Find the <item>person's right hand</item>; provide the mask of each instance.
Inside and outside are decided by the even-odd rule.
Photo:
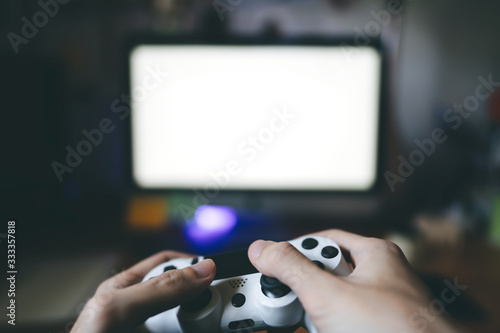
[[[338,230],[329,230],[315,234],[331,239],[344,249],[350,252],[355,268],[348,277],[339,277],[320,269],[290,244],[286,242],[278,243],[260,240],[253,243],[249,249],[249,257],[254,266],[264,274],[278,279],[289,287],[296,293],[315,327],[321,333],[351,333],[355,332],[386,333],[392,332],[397,333],[429,332],[444,333],[458,332],[445,320],[444,315],[435,315],[430,306],[430,293],[412,270],[400,249],[393,243],[374,238],[368,238]]]

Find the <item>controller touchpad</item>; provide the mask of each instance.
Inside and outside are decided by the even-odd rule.
[[[233,277],[242,276],[258,272],[256,268],[252,265],[248,258],[247,251],[246,249],[232,252],[213,255],[205,257],[208,259],[212,259],[216,266],[216,274],[214,280],[218,280]]]

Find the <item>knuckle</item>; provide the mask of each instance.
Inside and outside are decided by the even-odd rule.
[[[393,242],[382,239],[374,238],[370,238],[368,239],[367,240],[367,246],[370,250],[375,251],[383,252],[383,253],[395,255],[401,255],[402,253],[401,248],[400,250],[399,246],[394,243]]]
[[[110,278],[100,283],[96,291],[96,294],[106,291],[110,289],[111,281],[112,278]]]
[[[131,284],[132,283],[138,281],[140,281],[143,277],[142,275],[131,271],[125,271],[116,275],[112,278],[112,286],[116,288],[121,288]]]
[[[106,307],[110,304],[112,304],[116,297],[114,292],[108,289],[109,290],[105,290],[98,292],[92,297],[91,302],[92,306],[93,306],[100,309]]]
[[[158,253],[158,255],[163,257],[167,260],[169,260],[181,257],[195,257],[196,255],[189,253],[175,251],[169,250],[163,250]]]
[[[386,241],[382,239],[371,237],[367,238],[366,237],[365,244],[367,249],[374,251],[378,251],[385,250],[386,248]]]
[[[343,230],[335,228],[330,229],[326,230],[326,234],[329,235],[334,235],[338,234],[338,233],[343,231]]]
[[[402,250],[401,249],[398,245],[393,242],[389,241],[386,241],[386,245],[389,251],[393,253],[400,254],[402,254]]]
[[[135,273],[131,271],[124,271],[111,277],[104,281],[98,286],[97,291],[100,292],[116,289],[120,289],[129,285],[135,282],[142,280],[143,276],[139,274]]]
[[[160,275],[156,278],[152,280],[155,285],[159,288],[164,288],[166,287],[176,289],[181,288],[184,284],[187,279],[187,276],[191,270],[195,274],[194,269],[190,268],[185,270],[173,270],[165,272]]]
[[[302,283],[307,277],[309,273],[301,260],[298,260],[301,254],[294,246],[287,242],[281,242],[269,247],[269,254],[267,257],[266,263],[267,269],[284,283],[293,289]]]
[[[160,256],[164,257],[168,259],[171,259],[176,257],[177,255],[178,254],[170,250],[164,250],[159,252],[158,251],[157,255]]]
[[[297,250],[290,243],[286,242],[281,242],[277,243],[272,246],[272,250],[270,258],[271,263],[276,262],[281,262],[290,260],[292,258],[297,256]]]
[[[344,233],[345,231],[336,228],[332,228],[319,233],[318,234],[323,236],[332,240],[335,240],[339,235],[340,234]]]
[[[397,255],[401,255],[402,253],[402,251],[399,246],[394,243],[393,242],[384,240],[384,246],[387,252],[393,254]]]

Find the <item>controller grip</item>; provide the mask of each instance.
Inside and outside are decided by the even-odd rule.
[[[312,323],[308,314],[306,313],[305,312],[304,323],[305,327],[309,333],[317,333],[317,331],[313,324]]]
[[[341,255],[340,261],[338,265],[334,270],[334,274],[338,276],[346,276],[350,275],[353,271],[353,268],[351,264],[346,261],[343,255]]]
[[[177,314],[178,309],[179,308],[164,312],[160,317],[159,315],[150,317],[144,324],[148,331],[153,332],[160,332],[183,333],[180,326],[178,321]]]
[[[222,310],[222,302],[220,292],[215,288],[211,286],[199,296],[187,304],[181,305],[177,316],[179,324],[183,332],[217,332],[220,328],[220,321]]]

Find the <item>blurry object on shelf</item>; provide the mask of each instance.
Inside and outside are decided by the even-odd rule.
[[[459,247],[464,241],[467,227],[466,216],[463,208],[460,204],[456,203],[441,213],[425,213],[417,216],[414,221],[420,241],[432,247]]]
[[[168,225],[168,203],[164,196],[155,196],[149,195],[147,196],[134,196],[129,200],[126,217],[127,223],[130,229],[137,230],[151,231],[163,229]]]
[[[192,1],[163,0],[153,0],[152,4],[154,9],[155,17],[153,24],[154,29],[162,33],[170,33],[179,31],[186,20],[187,13],[192,5]]]
[[[154,12],[154,19],[152,23],[153,28],[156,32],[163,33],[191,32],[203,29],[206,24],[205,19],[207,12],[216,16],[215,11],[211,2],[188,0],[153,0],[152,5]]]

